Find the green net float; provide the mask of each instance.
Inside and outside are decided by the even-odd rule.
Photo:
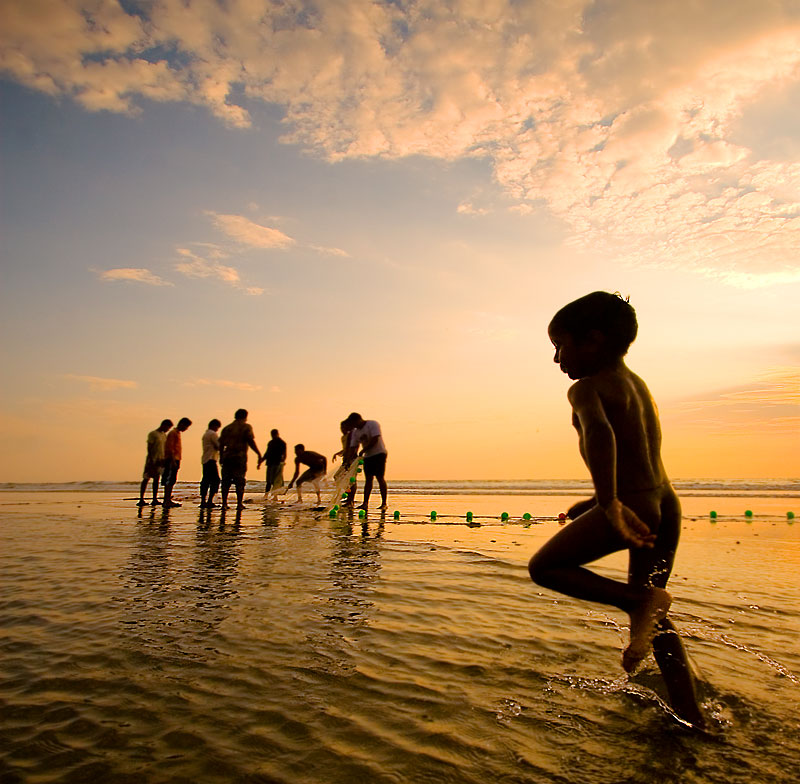
[[[393,514],[393,516],[395,520],[399,520],[400,518],[400,514],[399,510],[395,510]]]
[[[749,509],[744,512],[744,516],[747,518],[751,518],[753,517],[753,513],[751,509],[750,511]]]
[[[500,515],[500,519],[503,521],[507,521],[509,518],[509,513],[505,512],[504,512]]]
[[[710,510],[709,517],[713,520],[715,520],[717,517],[717,512],[713,510],[711,512]]]
[[[432,520],[436,520],[437,516],[437,515],[436,511],[431,511],[430,515],[430,519]]]
[[[350,484],[355,484],[356,482],[356,478],[354,477],[350,477],[350,481],[349,479]]]
[[[523,516],[523,519],[527,521],[529,521],[532,519],[532,515],[531,514],[526,512]]]
[[[366,510],[362,509],[360,509],[359,512],[359,518],[364,518],[366,515]]]
[[[788,521],[789,520],[791,521],[795,519],[795,514],[793,511],[789,511],[786,516]]]
[[[473,520],[473,512],[469,511],[468,511],[465,516],[467,521],[470,522]]]

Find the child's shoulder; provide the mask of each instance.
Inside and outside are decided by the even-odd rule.
[[[615,398],[629,390],[632,383],[644,384],[626,366],[622,366],[606,369],[594,374],[582,378],[576,381],[568,390],[568,398],[571,402],[580,401],[586,401],[595,398],[601,401],[610,397]]]

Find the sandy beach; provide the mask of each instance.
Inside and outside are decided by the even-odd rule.
[[[125,491],[5,491],[0,494],[0,649],[0,777],[3,782],[450,782],[791,782],[800,763],[797,705],[800,694],[800,586],[800,526],[785,518],[796,498],[686,497],[684,533],[671,583],[673,611],[698,674],[711,732],[690,731],[669,714],[653,659],[629,679],[619,665],[627,631],[621,614],[545,592],[530,583],[524,564],[553,531],[569,497],[418,493],[397,499],[386,515],[332,518],[302,508],[263,506],[256,494],[240,516],[198,510],[193,488],[179,490],[185,506],[165,513],[161,508],[138,510]],[[626,560],[618,554],[597,567],[620,578]],[[481,524],[468,526],[463,516],[469,509]],[[715,523],[707,515],[711,503],[720,515]]]

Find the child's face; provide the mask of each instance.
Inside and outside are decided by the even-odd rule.
[[[569,378],[576,380],[592,374],[598,371],[602,363],[597,341],[590,338],[579,340],[569,333],[550,330],[549,336],[555,348],[554,362],[558,364],[560,368]]]

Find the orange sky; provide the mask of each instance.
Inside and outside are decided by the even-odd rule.
[[[273,3],[157,0],[153,4],[10,0],[0,35],[3,266],[0,317],[4,337],[0,421],[8,443],[0,458],[0,482],[138,479],[146,434],[164,417],[190,416],[181,478],[199,478],[199,438],[211,416],[227,421],[244,405],[263,447],[269,428],[327,454],[338,449],[338,421],[354,409],[383,424],[394,478],[583,478],[565,395],[568,382],[553,363],[545,326],[562,303],[598,288],[630,295],[641,326],[629,363],[649,384],[663,414],[665,461],[673,477],[797,477],[800,359],[795,313],[800,295],[800,18],[795,2],[706,2],[427,2],[400,4],[351,0],[321,4],[313,15]]]

